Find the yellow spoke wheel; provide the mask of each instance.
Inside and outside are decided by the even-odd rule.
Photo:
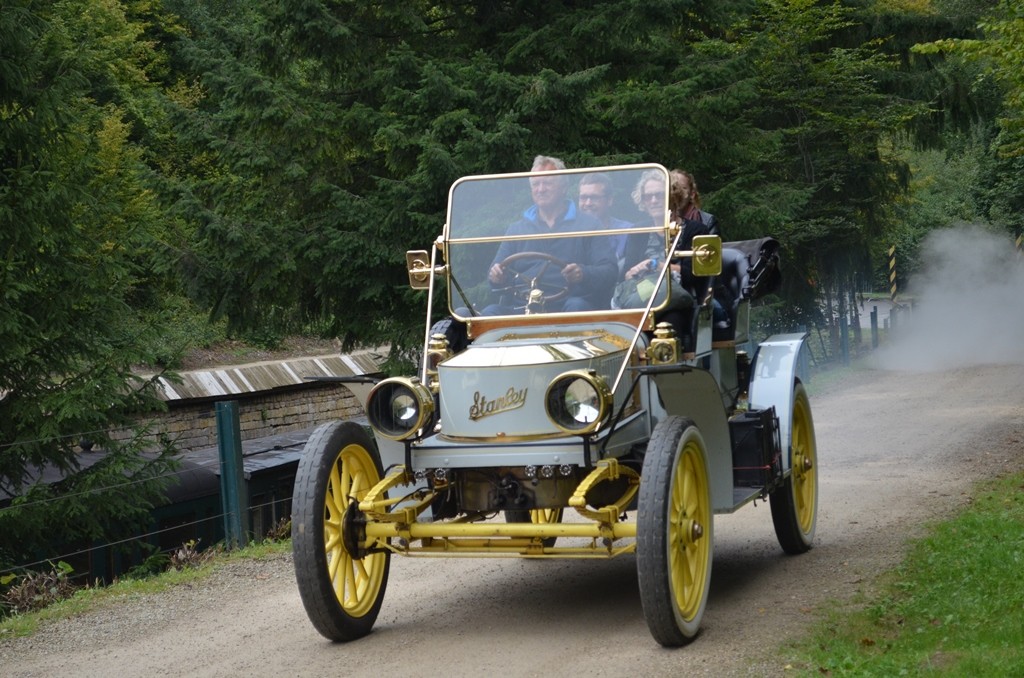
[[[691,420],[673,415],[658,423],[648,445],[644,460],[638,501],[637,548],[638,581],[644,613],[651,633],[660,644],[671,647],[685,644],[697,636],[709,593],[713,547],[713,524],[706,450],[702,436]]]
[[[809,401],[803,385],[799,383],[795,384],[790,435],[791,440],[789,454],[791,473],[782,486],[770,494],[770,505],[777,538],[784,551],[791,554],[799,554],[811,549],[816,527],[818,492],[817,453],[813,422]]]
[[[362,427],[352,422],[334,422],[318,427],[307,443],[297,472],[293,501],[292,531],[294,564],[300,595],[311,622],[322,635],[336,641],[354,640],[369,633],[380,610],[389,572],[390,554],[375,543],[367,544],[358,531],[354,506],[382,477],[381,465],[373,441]]]

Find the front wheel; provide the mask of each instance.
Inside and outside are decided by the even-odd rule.
[[[351,641],[369,633],[379,613],[389,573],[390,555],[379,543],[365,545],[359,535],[355,504],[382,479],[381,463],[373,442],[361,425],[338,421],[319,426],[307,442],[298,467],[293,497],[292,532],[294,565],[300,595],[310,621],[323,636],[335,641]]]
[[[713,546],[713,524],[706,448],[700,432],[691,420],[671,415],[657,425],[649,442],[644,460],[638,502],[637,535],[637,564],[640,595],[645,617],[652,635],[662,646],[673,647],[689,643],[698,633],[709,592]]]
[[[803,553],[811,549],[816,527],[818,492],[817,456],[814,429],[809,401],[803,384],[796,382],[792,414],[790,456],[790,475],[780,487],[769,495],[769,501],[776,535],[781,546],[786,553],[795,555]]]

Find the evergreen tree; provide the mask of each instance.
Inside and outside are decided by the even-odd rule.
[[[42,542],[107,536],[143,521],[170,464],[163,454],[146,458],[139,455],[140,442],[118,443],[109,439],[107,430],[129,422],[130,415],[156,407],[150,382],[133,376],[132,365],[154,361],[150,348],[159,328],[139,307],[138,300],[160,286],[153,276],[162,218],[147,179],[148,172],[132,124],[152,111],[146,89],[147,46],[138,39],[139,31],[115,3],[92,0],[52,2],[26,0],[0,5],[0,253],[0,291],[0,492],[15,500],[0,513],[0,562],[25,562]],[[86,437],[107,453],[100,462],[81,473],[75,445]],[[34,482],[46,466],[69,474],[61,486],[41,486]],[[60,501],[39,502],[60,495]]]

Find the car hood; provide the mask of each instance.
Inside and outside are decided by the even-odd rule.
[[[602,327],[594,326],[546,331],[537,328],[493,330],[480,336],[468,349],[442,363],[438,368],[441,435],[454,438],[501,439],[555,435],[562,435],[546,414],[545,397],[548,386],[555,377],[569,370],[593,369],[611,385],[628,349],[633,328],[612,323]],[[624,395],[616,394],[616,406]]]

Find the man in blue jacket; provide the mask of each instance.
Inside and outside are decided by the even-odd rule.
[[[508,315],[522,313],[580,312],[607,308],[618,273],[617,260],[607,237],[573,235],[578,232],[603,230],[601,224],[591,216],[580,211],[574,202],[567,197],[568,179],[566,175],[530,176],[530,187],[533,204],[506,231],[507,236],[525,236],[565,232],[567,237],[530,240],[508,240],[501,243],[488,273],[488,281],[499,299],[482,310],[482,315]],[[545,172],[565,169],[564,163],[556,157],[536,156],[531,172]],[[542,256],[517,256],[529,252]]]

